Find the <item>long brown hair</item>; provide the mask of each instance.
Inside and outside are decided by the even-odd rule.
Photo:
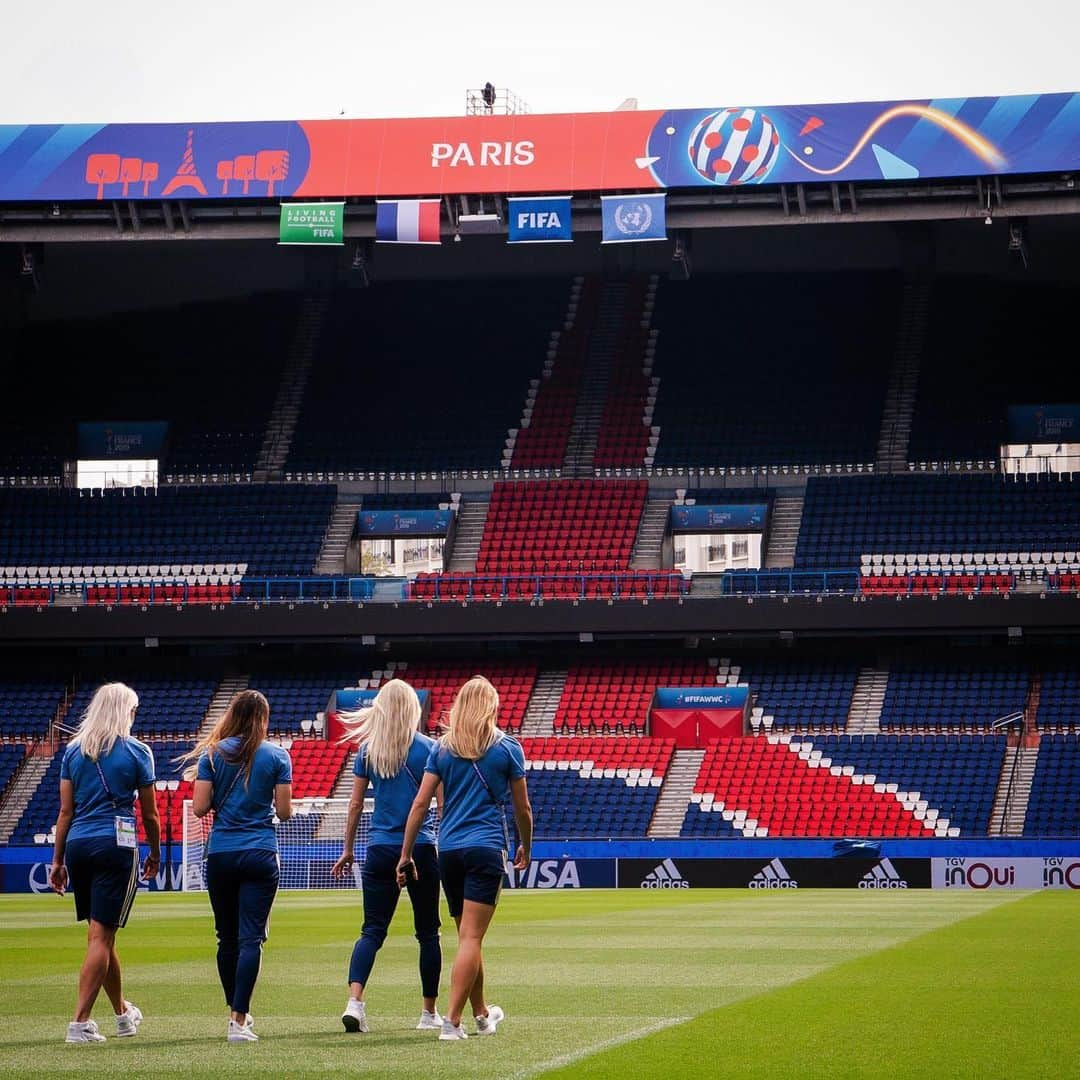
[[[213,755],[223,740],[232,737],[239,737],[240,745],[234,750],[221,753],[227,763],[241,766],[245,774],[245,787],[249,779],[255,753],[265,739],[270,710],[267,698],[258,690],[246,689],[235,694],[224,713],[208,735],[201,739],[190,752],[182,756],[179,761],[189,763],[184,772],[184,779],[196,780],[199,759],[204,752],[209,756],[213,768]]]

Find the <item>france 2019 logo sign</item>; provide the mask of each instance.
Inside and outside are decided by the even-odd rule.
[[[693,168],[702,178],[719,185],[763,182],[777,161],[781,147],[779,133],[767,115],[753,108],[726,108],[706,115],[691,131],[687,151]]]

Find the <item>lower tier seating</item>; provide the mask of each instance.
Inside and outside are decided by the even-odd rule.
[[[1024,828],[1024,835],[1036,837],[1074,837],[1080,835],[1080,738],[1075,734],[1051,734],[1042,735]]]
[[[536,835],[541,838],[643,837],[648,829],[674,749],[674,740],[645,738],[546,738],[522,740],[527,763],[529,791],[536,824]]]
[[[904,737],[828,735],[815,738],[782,736],[718,740],[706,752],[682,831],[684,836],[985,836],[1005,750],[1004,736],[917,735]]]

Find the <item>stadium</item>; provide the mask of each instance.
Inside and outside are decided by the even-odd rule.
[[[8,359],[0,461],[0,948],[10,1032],[0,1037],[0,1069],[30,1076],[73,1067],[58,1055],[68,984],[41,957],[74,972],[82,941],[48,883],[62,751],[98,685],[122,679],[140,695],[136,733],[154,748],[166,860],[137,903],[123,949],[148,1020],[138,1043],[83,1055],[79,1067],[140,1075],[188,1070],[197,1046],[205,1074],[303,1075],[347,1066],[376,1075],[775,1075],[878,1075],[901,1062],[928,1075],[1067,1074],[1076,1068],[1080,855],[1080,382],[1073,359],[1080,227],[1080,94],[541,115],[500,90],[453,118],[0,127],[0,327]],[[497,1040],[444,1051],[416,1038],[406,1021],[414,977],[409,926],[396,922],[371,993],[381,1021],[358,1047],[336,1025],[345,956],[360,920],[357,882],[332,880],[353,773],[339,718],[397,676],[417,687],[426,731],[440,733],[458,687],[479,672],[500,691],[499,726],[522,742],[537,826],[531,866],[508,877],[490,957],[511,1018]],[[265,1039],[247,1066],[225,1045],[201,1049],[202,1019],[217,1007],[201,830],[177,761],[247,687],[270,699],[272,737],[289,751],[300,814],[280,827],[282,883],[257,1002]]]

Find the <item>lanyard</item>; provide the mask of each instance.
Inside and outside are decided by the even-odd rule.
[[[95,759],[93,763],[97,771],[99,779],[106,796],[113,805],[114,810],[118,811],[124,809],[130,814],[131,810],[130,806],[125,804],[124,800],[117,797],[111,790],[109,786],[99,760]],[[120,744],[127,749],[125,741]]]
[[[503,803],[497,800],[491,788],[475,760],[470,762],[479,779],[492,803],[496,806],[500,813],[505,849],[509,854],[511,847],[509,832],[505,810]]]

